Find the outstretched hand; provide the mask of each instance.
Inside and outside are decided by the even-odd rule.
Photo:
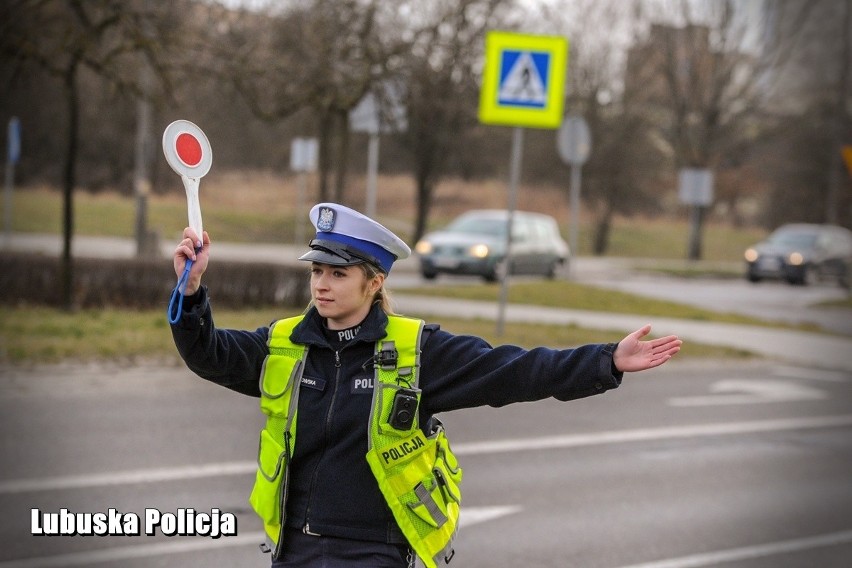
[[[673,335],[651,340],[644,341],[641,339],[650,333],[652,325],[648,324],[624,337],[617,346],[613,355],[613,361],[616,368],[622,372],[640,371],[653,368],[661,365],[670,359],[679,351],[683,342]]]
[[[203,230],[203,245],[198,249],[199,238],[191,228],[187,226],[183,233],[183,239],[176,248],[174,253],[173,262],[176,274],[179,279],[184,270],[188,258],[193,261],[185,288],[185,295],[192,295],[201,287],[201,278],[207,267],[209,259],[210,240],[207,232]]]

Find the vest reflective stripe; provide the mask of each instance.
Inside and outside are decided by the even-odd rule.
[[[375,373],[374,388],[368,435],[368,450],[366,458],[382,493],[401,531],[427,568],[435,568],[439,561],[447,561],[452,555],[452,542],[457,530],[461,495],[459,489],[462,473],[439,424],[428,436],[421,431],[417,411],[411,429],[395,430],[389,422],[395,395],[403,387],[417,393],[418,410],[420,401],[419,376],[420,340],[424,322],[416,319],[388,316],[387,337],[376,344],[376,356]],[[251,505],[263,521],[265,531],[274,546],[273,559],[279,555],[286,500],[288,467],[296,439],[298,396],[308,348],[290,341],[290,335],[303,316],[277,321],[270,331],[269,346],[270,352],[264,363],[260,378],[261,408],[268,418],[260,436],[258,455],[258,471],[250,499]],[[382,357],[395,352],[395,363]]]
[[[278,557],[281,531],[283,527],[288,476],[288,467],[295,443],[299,392],[304,365],[308,351],[307,347],[294,344],[288,339],[296,325],[301,321],[301,316],[278,321],[272,327],[269,333],[268,347],[270,352],[264,361],[259,384],[261,394],[260,408],[267,417],[265,426],[260,434],[258,453],[258,469],[253,489],[249,499],[250,504],[263,521],[265,532],[274,546],[273,557]]]

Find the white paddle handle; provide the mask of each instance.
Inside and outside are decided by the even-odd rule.
[[[200,178],[191,178],[181,174],[182,180],[185,188],[187,197],[188,215],[189,226],[194,230],[198,237],[203,243],[203,229],[201,212],[199,198],[199,184]]]

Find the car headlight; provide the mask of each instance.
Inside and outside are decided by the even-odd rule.
[[[431,253],[433,249],[433,247],[431,243],[425,240],[420,240],[415,246],[415,251],[419,254],[423,255]]]
[[[482,244],[473,245],[469,250],[470,255],[476,258],[486,258],[489,254],[489,246]]]
[[[802,254],[798,252],[792,252],[788,257],[788,263],[793,266],[798,266],[802,264],[804,260],[804,258]]]
[[[756,249],[750,248],[746,250],[744,254],[745,258],[748,262],[754,262],[758,259],[759,255],[759,254]]]

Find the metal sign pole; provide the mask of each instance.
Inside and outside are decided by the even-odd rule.
[[[6,164],[5,181],[4,218],[5,234],[4,240],[6,247],[11,248],[11,243],[13,195],[14,171],[14,162],[8,159]]]
[[[368,169],[366,195],[366,215],[374,219],[376,215],[377,191],[377,181],[379,158],[379,133],[377,131],[369,134],[368,151]]]
[[[690,226],[688,248],[688,260],[701,260],[701,229],[705,208],[710,206],[713,201],[713,172],[706,168],[683,168],[679,171],[678,190],[680,200],[690,207]]]
[[[570,234],[570,244],[571,254],[575,256],[579,256],[579,242],[580,208],[581,182],[582,165],[574,164],[571,166],[570,189],[570,207],[571,211]],[[574,263],[569,263],[569,272],[571,267]]]
[[[297,195],[294,219],[294,240],[296,245],[305,245],[304,228],[304,212],[306,208],[305,204],[307,197],[307,173],[317,171],[319,144],[317,138],[304,138],[296,137],[291,141],[290,169],[299,174],[297,178]]]
[[[511,249],[513,224],[516,205],[522,159],[523,143],[523,128],[515,127],[513,132],[512,149],[510,168],[510,181],[508,197],[508,213],[505,258],[501,278],[501,288],[496,329],[496,333],[498,337],[503,335],[506,306],[508,299],[508,292],[511,261]]]
[[[403,102],[402,92],[393,83],[385,82],[377,85],[375,91],[366,93],[356,107],[350,111],[349,116],[350,127],[353,132],[362,132],[368,134],[367,178],[366,183],[365,212],[368,217],[375,218],[377,211],[377,182],[379,166],[379,158],[380,136],[384,133],[403,132],[407,129],[406,108]]]
[[[12,117],[9,122],[7,132],[7,158],[5,176],[4,209],[4,220],[5,246],[11,248],[12,228],[12,220],[14,175],[15,165],[19,159],[21,151],[20,130],[20,120],[16,117]]]
[[[307,172],[303,171],[299,173],[297,181],[297,201],[296,210],[295,245],[302,245],[306,244],[305,235],[305,225],[302,213],[306,209],[307,191]]]
[[[570,223],[569,244],[573,258],[579,256],[579,242],[581,179],[582,166],[588,159],[591,149],[591,135],[586,121],[580,115],[568,115],[565,119],[557,134],[557,148],[563,161],[571,166],[570,181]],[[569,265],[569,273],[574,270],[572,261]]]
[[[564,87],[568,58],[568,42],[564,37],[529,35],[493,30],[486,34],[485,57],[478,113],[481,123],[514,127],[511,160],[506,249],[506,257],[501,272],[501,289],[497,320],[496,335],[501,336],[503,332],[511,260],[512,229],[520,175],[524,127],[555,129],[561,124],[564,104]]]

